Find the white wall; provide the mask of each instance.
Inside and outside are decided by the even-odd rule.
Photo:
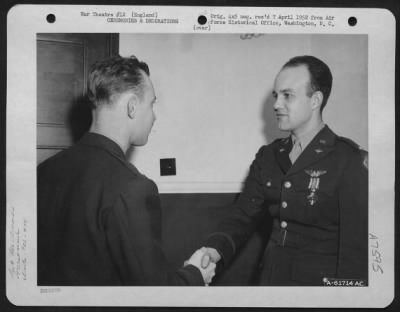
[[[325,120],[336,133],[351,138],[367,149],[367,37],[343,35],[283,35],[269,34],[248,40],[241,40],[238,34],[193,35],[189,34],[120,34],[120,54],[124,56],[134,55],[148,63],[158,99],[155,109],[157,120],[147,145],[134,150],[131,160],[142,172],[157,182],[161,192],[230,192],[238,191],[258,148],[286,134],[278,131],[272,108],[271,92],[275,76],[285,62],[290,58],[297,55],[311,54],[324,60],[331,68],[334,78],[332,94],[324,113]],[[177,158],[177,175],[161,177],[159,171],[159,158]]]

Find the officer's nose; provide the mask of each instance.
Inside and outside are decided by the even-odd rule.
[[[274,100],[274,102],[273,107],[275,111],[281,109],[282,107],[282,101],[281,101],[279,96],[276,96]]]

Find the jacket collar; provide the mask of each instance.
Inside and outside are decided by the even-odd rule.
[[[292,138],[290,136],[288,137],[283,139],[279,141],[274,151],[276,160],[278,164],[282,171],[286,174],[289,169],[292,165],[289,157],[289,152],[291,151],[293,144]]]
[[[78,143],[80,145],[86,145],[100,148],[107,151],[108,152],[115,156],[124,160],[126,160],[125,154],[124,153],[120,146],[115,142],[107,137],[96,133],[88,132],[82,137]]]
[[[326,124],[325,127],[318,133],[315,136],[303,151],[292,166],[289,157],[289,153],[292,147],[292,141],[291,137],[289,137],[280,141],[275,150],[275,153],[278,164],[286,175],[290,175],[295,173],[307,167],[323,158],[332,151],[335,143],[336,135]]]

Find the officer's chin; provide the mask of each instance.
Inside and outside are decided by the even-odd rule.
[[[278,124],[278,126],[279,130],[284,131],[289,131],[292,129],[288,126],[283,124]]]

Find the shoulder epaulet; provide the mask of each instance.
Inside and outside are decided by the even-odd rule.
[[[339,140],[346,143],[347,144],[358,151],[361,156],[363,166],[367,169],[368,169],[368,152],[356,143],[350,139],[345,137],[338,137]]]
[[[346,137],[344,137],[338,136],[337,139],[345,143],[358,150],[362,150],[362,148],[356,143],[350,139]]]

